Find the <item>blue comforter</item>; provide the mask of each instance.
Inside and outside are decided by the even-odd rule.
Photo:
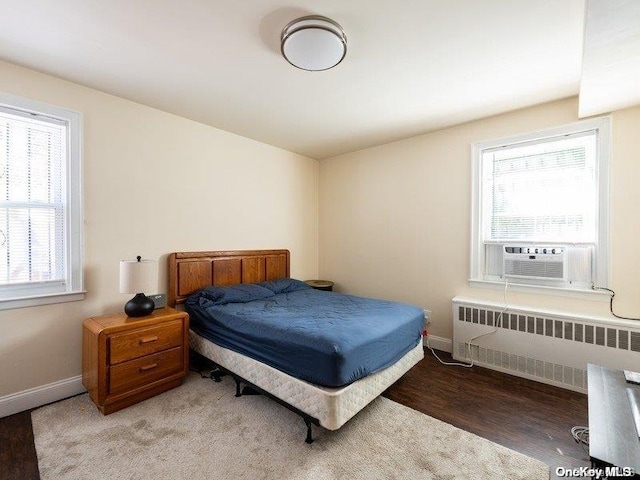
[[[236,286],[225,292],[216,287],[201,290],[187,298],[186,309],[191,318],[191,330],[219,345],[255,359],[303,380],[322,386],[335,387],[343,386],[390,366],[415,347],[420,340],[424,322],[424,311],[416,306],[311,289],[302,282],[286,279],[288,287],[283,289],[277,282],[267,282],[257,285]]]

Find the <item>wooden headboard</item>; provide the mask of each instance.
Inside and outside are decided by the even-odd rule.
[[[169,277],[168,305],[173,307],[184,302],[189,295],[199,289],[210,285],[223,286],[244,283],[252,283],[290,276],[290,252],[286,250],[243,250],[235,251],[175,252],[168,256]]]

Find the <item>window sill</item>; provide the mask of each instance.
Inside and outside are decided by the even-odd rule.
[[[12,299],[0,300],[0,310],[7,310],[52,304],[85,300],[85,290],[80,292],[62,293],[32,297],[16,298]]]
[[[508,291],[513,291],[533,294],[561,296],[567,298],[573,298],[594,301],[609,302],[611,295],[606,291],[574,289],[557,287],[521,284],[508,282]],[[479,288],[501,290],[505,289],[505,283],[500,281],[486,280],[468,279],[470,287]]]

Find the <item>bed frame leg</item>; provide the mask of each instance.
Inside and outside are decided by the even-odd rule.
[[[219,370],[215,370],[211,372],[211,376],[212,378],[216,383],[220,383],[222,380],[222,376],[226,375],[227,374]]]
[[[305,441],[308,445],[309,444],[313,443],[312,432],[312,423],[310,419],[305,418],[304,420],[306,425],[307,425],[307,435]]]
[[[312,434],[312,424],[320,426],[319,420],[311,416],[264,390],[251,383],[239,376],[229,371],[222,367],[218,366],[218,368],[211,375],[230,375],[234,380],[236,384],[236,392],[235,397],[240,397],[244,395],[264,395],[269,398],[284,406],[298,415],[302,417],[307,427],[307,432],[305,441],[308,445],[314,442]],[[241,384],[245,383],[245,388],[241,390]]]

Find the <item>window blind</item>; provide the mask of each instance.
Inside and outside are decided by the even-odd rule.
[[[66,146],[67,124],[59,120],[1,107],[0,112],[0,285],[61,281],[65,280],[65,208],[66,198],[65,187]]]
[[[596,222],[597,210],[596,155],[597,131],[589,131],[557,138],[540,140],[524,144],[488,149],[482,152],[483,198],[483,216],[482,235],[485,242],[504,242],[513,241],[587,243],[596,241],[597,233]]]

